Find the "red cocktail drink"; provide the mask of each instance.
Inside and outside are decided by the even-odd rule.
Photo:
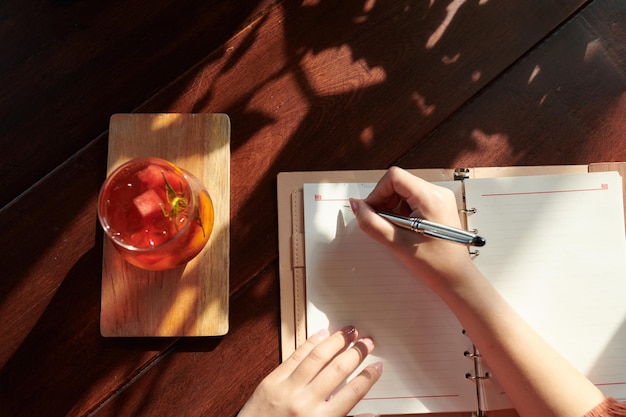
[[[161,270],[170,269],[184,264],[197,255],[207,243],[213,227],[214,219],[213,206],[209,194],[197,178],[167,161],[156,158],[141,158],[129,161],[118,168],[107,178],[100,191],[98,202],[98,216],[102,226],[116,248],[128,262],[141,268],[151,270]]]

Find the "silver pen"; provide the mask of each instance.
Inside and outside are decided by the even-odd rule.
[[[379,215],[395,225],[409,230],[421,233],[427,236],[438,238],[463,244],[481,247],[485,245],[486,240],[475,233],[452,227],[443,225],[427,220],[415,217],[406,217],[388,213],[378,212]]]

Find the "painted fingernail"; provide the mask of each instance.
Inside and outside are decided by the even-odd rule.
[[[374,346],[374,343],[372,339],[368,337],[366,337],[362,339],[362,342],[367,346],[369,350],[372,350]]]
[[[357,331],[355,327],[355,326],[350,325],[342,328],[342,332],[346,338],[349,342],[353,342],[356,339],[357,335]]]
[[[372,367],[379,375],[382,374],[383,368],[383,363],[381,362],[376,362],[371,365]]]
[[[359,209],[359,201],[353,198],[350,198],[349,200],[351,209],[354,214],[357,214]]]

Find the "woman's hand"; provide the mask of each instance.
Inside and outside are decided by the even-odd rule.
[[[238,417],[280,417],[284,416],[295,417],[344,417],[369,390],[382,374],[382,363],[371,364],[345,386],[334,392],[359,365],[362,361],[373,349],[373,341],[368,338],[358,339],[358,331],[351,325],[331,335],[325,330],[315,333],[285,361],[263,380],[240,412]]]
[[[351,200],[352,209],[362,230],[386,246],[416,275],[432,287],[455,285],[455,281],[462,279],[460,272],[473,268],[467,246],[429,237],[410,231],[398,228],[376,214],[376,211],[389,212],[405,216],[418,217],[457,228],[461,226],[455,197],[452,191],[435,185],[421,179],[400,168],[391,167],[365,200]]]
[[[351,204],[360,226],[365,232],[391,249],[415,275],[423,280],[440,295],[457,317],[485,360],[498,376],[498,380],[521,416],[568,416],[583,415],[603,400],[604,396],[588,379],[574,368],[535,332],[512,308],[475,266],[471,260],[466,246],[428,237],[395,227],[375,213],[374,209],[423,218],[456,227],[460,224],[455,198],[452,192],[424,181],[399,168],[392,168],[383,177],[369,196],[363,201],[353,200]]]

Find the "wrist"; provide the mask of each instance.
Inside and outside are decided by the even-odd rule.
[[[453,300],[458,300],[465,303],[470,303],[484,293],[489,292],[492,288],[490,283],[474,264],[472,260],[468,257],[460,258],[455,261],[447,262],[444,269],[434,271],[433,277],[429,281],[429,285],[444,301]]]

